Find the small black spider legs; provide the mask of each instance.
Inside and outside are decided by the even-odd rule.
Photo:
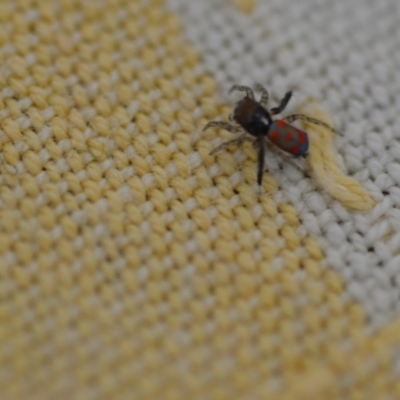
[[[268,104],[269,98],[269,94],[266,88],[264,88],[261,84],[257,84],[256,87],[257,90],[261,91],[261,96],[259,104],[266,109]]]
[[[275,107],[269,110],[270,115],[275,115],[281,113],[285,108],[290,100],[292,95],[292,91],[288,91],[285,95],[277,107]],[[261,91],[261,96],[259,104],[266,109],[268,104],[269,98],[269,94],[266,88],[259,84],[255,87]],[[230,92],[237,90],[238,91],[244,91],[247,97],[251,98],[253,101],[255,98],[253,91],[250,87],[244,86],[234,85],[230,90]]]
[[[287,105],[291,98],[292,94],[292,92],[290,91],[288,92],[287,92],[281,101],[278,106],[273,108],[269,111],[271,115],[275,115],[281,113]]]
[[[218,146],[208,154],[213,155],[222,150],[227,148],[231,146],[241,146],[244,142],[248,141],[253,142],[255,140],[246,133],[241,134],[238,138],[228,141],[225,142]]]
[[[240,126],[220,121],[210,121],[203,129],[203,131],[211,127],[221,128],[227,131],[235,134],[242,133],[238,138],[225,142],[211,151],[209,155],[213,155],[222,150],[234,145],[238,146],[242,145],[245,141],[253,141],[253,139],[245,132],[243,130]]]
[[[233,85],[229,92],[238,91],[243,91],[245,92],[247,97],[253,100],[255,100],[254,94],[252,89],[249,86]]]
[[[203,128],[203,132],[204,131],[212,127],[219,128],[223,129],[227,131],[235,134],[244,132],[243,131],[243,129],[238,125],[228,123],[221,121],[211,121]]]
[[[259,186],[260,187],[262,183],[262,179],[264,171],[265,157],[265,137],[264,135],[257,137],[256,141],[258,149],[258,161],[257,178],[257,182]]]
[[[316,125],[322,126],[337,134],[338,132],[333,128],[331,126],[320,120],[310,117],[300,114],[294,114],[283,118],[283,120],[289,123],[293,122],[294,121],[299,120],[315,124]]]

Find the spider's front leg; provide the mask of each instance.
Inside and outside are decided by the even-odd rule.
[[[258,84],[257,83],[256,88],[261,91],[261,97],[259,103],[262,107],[267,108],[268,103],[269,99],[269,94],[266,88],[261,85],[262,84]]]
[[[282,119],[285,121],[289,123],[293,122],[294,121],[299,120],[315,124],[316,125],[322,126],[328,129],[334,133],[338,133],[334,128],[322,121],[302,114],[293,114]]]
[[[246,93],[246,97],[248,97],[253,100],[255,100],[254,94],[252,89],[250,87],[246,86],[234,85],[230,90],[229,92],[236,91],[243,91]]]
[[[288,91],[290,92],[287,92],[281,101],[278,106],[271,109],[270,112],[271,115],[275,115],[281,113],[287,105],[290,100],[292,95],[292,91]]]

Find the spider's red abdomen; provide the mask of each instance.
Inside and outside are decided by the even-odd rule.
[[[305,132],[289,124],[282,120],[274,121],[270,128],[269,134],[268,136],[272,143],[284,151],[295,156],[306,156],[307,154],[309,145],[308,136]]]

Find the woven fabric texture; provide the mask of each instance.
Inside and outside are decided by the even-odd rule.
[[[2,0],[0,10],[0,399],[65,399],[204,400],[399,399],[400,299],[400,193],[397,187],[400,177],[399,91],[400,9],[396,1],[253,0],[114,0],[92,1],[62,0]],[[231,84],[268,86],[273,104],[290,88],[296,93],[286,112],[301,111],[335,125],[340,134],[334,136],[310,124],[303,124],[312,142],[309,160],[296,161],[271,150],[268,154],[261,192],[256,183],[257,153],[250,143],[210,156],[210,150],[232,135],[216,128],[201,132],[207,121],[228,118],[235,98],[226,96]]]
[[[288,114],[309,98],[313,98],[329,112],[335,127],[342,133],[335,138],[335,147],[340,168],[364,187],[377,202],[377,207],[365,213],[355,213],[342,203],[336,202],[304,174],[297,174],[281,157],[271,154],[267,169],[277,181],[279,188],[275,195],[275,201],[289,201],[296,210],[304,228],[318,240],[326,256],[324,265],[338,272],[346,284],[346,292],[364,306],[374,328],[381,326],[399,312],[400,246],[399,182],[400,170],[399,115],[400,101],[398,95],[400,87],[399,68],[399,27],[400,10],[397,1],[316,1],[259,1],[249,16],[238,12],[225,1],[205,1],[189,6],[182,0],[169,0],[170,7],[180,14],[188,36],[201,55],[207,70],[215,76],[221,90],[220,95],[223,101],[232,103],[232,98],[226,95],[233,84],[262,84],[268,88],[276,102],[290,88],[295,94],[288,107]]]

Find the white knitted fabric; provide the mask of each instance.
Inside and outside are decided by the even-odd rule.
[[[253,14],[249,16],[240,13],[226,0],[209,0],[203,1],[169,0],[169,6],[182,17],[188,39],[196,45],[203,59],[204,69],[212,74],[219,84],[222,101],[233,103],[234,96],[228,97],[228,89],[234,84],[262,84],[269,89],[274,104],[290,89],[294,90],[294,95],[285,113],[289,113],[306,98],[313,97],[329,112],[337,128],[342,134],[337,136],[334,143],[342,169],[366,188],[378,203],[371,213],[352,212],[320,190],[307,174],[299,171],[275,153],[268,153],[266,167],[278,182],[280,187],[275,196],[278,202],[290,202],[296,209],[302,221],[299,234],[310,233],[318,239],[326,254],[325,266],[334,269],[340,273],[346,285],[345,296],[355,299],[364,307],[370,318],[370,329],[378,327],[400,310],[400,187],[400,99],[400,3],[396,0],[338,0],[278,0],[258,1]],[[234,154],[240,160],[240,149]]]

